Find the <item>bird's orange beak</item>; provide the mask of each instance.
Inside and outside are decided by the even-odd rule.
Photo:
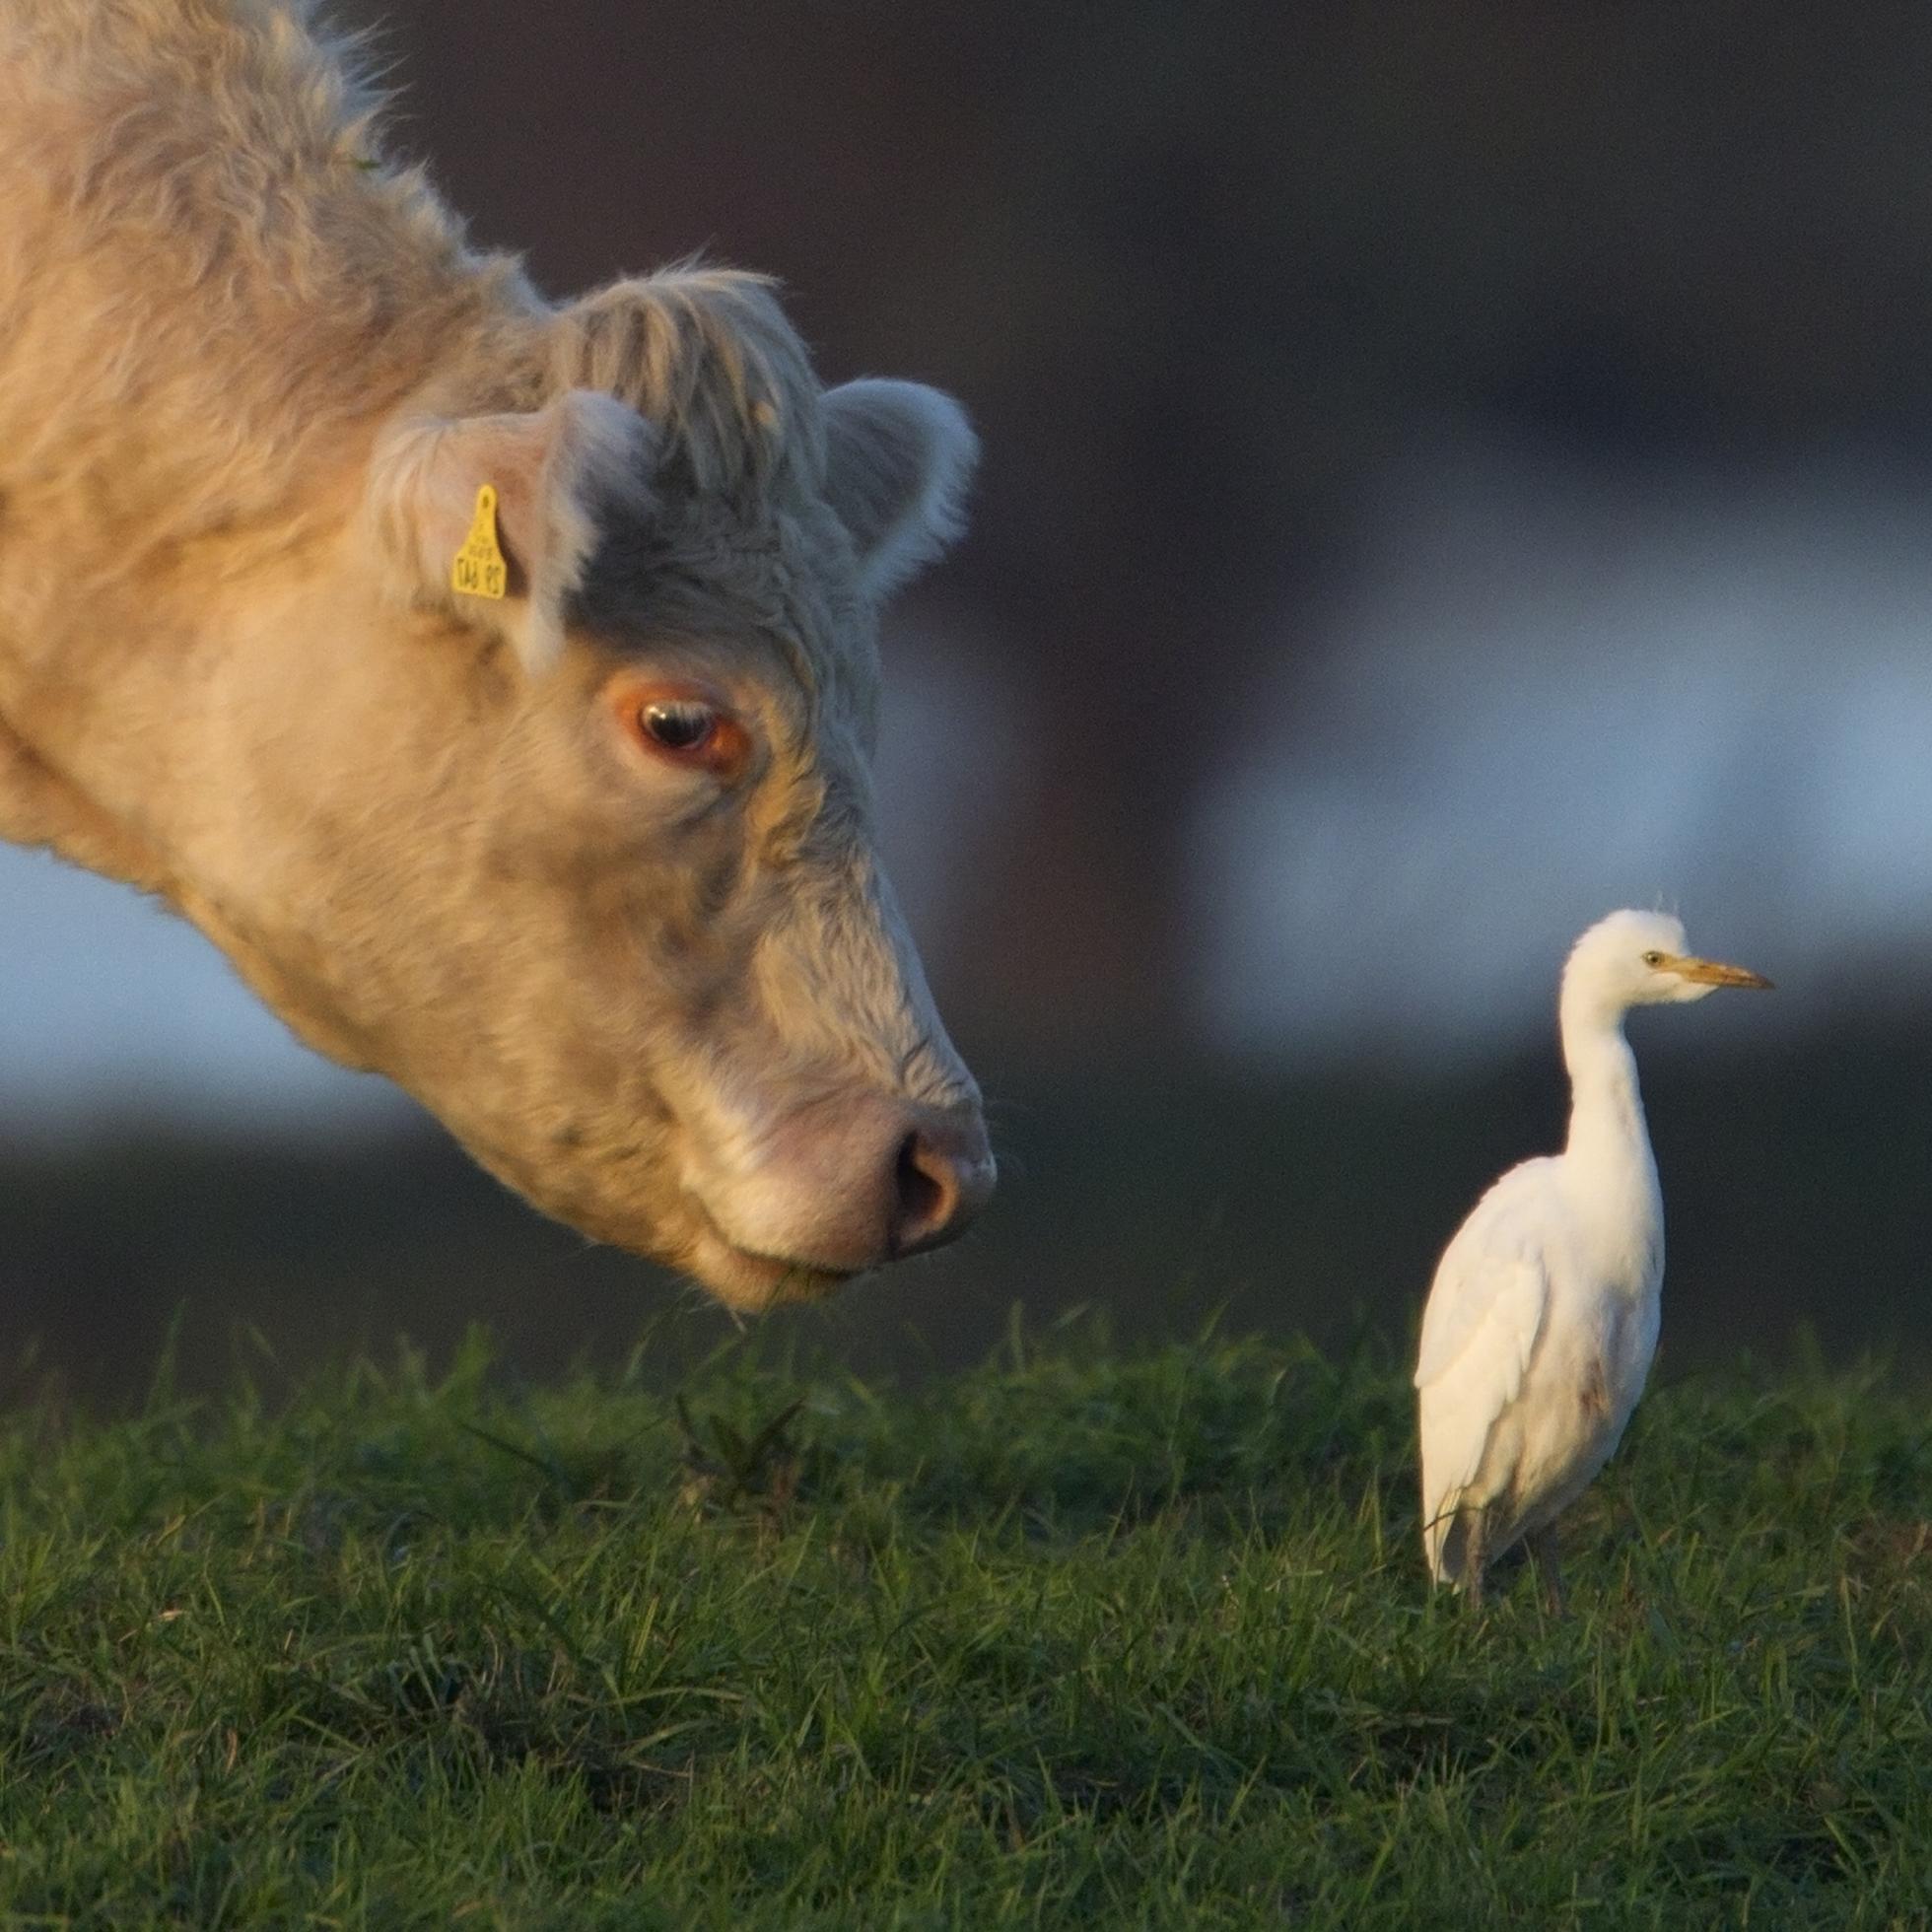
[[[1666,961],[1664,968],[1690,982],[1720,987],[1733,987],[1771,990],[1773,982],[1751,970],[1694,956],[1677,956]]]

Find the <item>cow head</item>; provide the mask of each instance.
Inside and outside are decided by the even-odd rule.
[[[301,728],[275,733],[247,788],[262,817],[261,874],[228,896],[223,941],[297,1029],[338,1057],[384,1070],[438,1113],[483,1164],[549,1212],[592,1235],[680,1266],[735,1307],[769,1306],[948,1239],[985,1204],[995,1179],[976,1087],[948,1041],[873,844],[869,774],[877,702],[876,619],[883,600],[954,534],[975,444],[957,405],[924,386],[871,380],[822,392],[770,293],[753,278],[694,272],[630,283],[546,318],[514,376],[477,410],[478,370],[451,373],[385,422],[367,469],[326,652],[310,662]]]

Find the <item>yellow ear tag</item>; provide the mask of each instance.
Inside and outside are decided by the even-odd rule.
[[[487,482],[479,488],[472,523],[464,543],[452,561],[450,582],[452,589],[459,594],[499,600],[506,597],[508,567],[497,536],[497,491]]]

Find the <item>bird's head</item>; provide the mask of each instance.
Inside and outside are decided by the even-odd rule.
[[[1689,951],[1684,924],[1668,914],[1625,910],[1613,913],[1587,931],[1576,942],[1564,974],[1564,999],[1612,1012],[1639,1004],[1687,1002],[1702,999],[1719,987],[1770,988],[1771,982],[1754,971],[1704,958]]]

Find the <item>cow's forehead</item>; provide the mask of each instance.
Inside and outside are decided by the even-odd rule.
[[[880,689],[874,614],[859,589],[851,543],[823,504],[735,506],[711,502],[662,517],[652,528],[608,533],[579,600],[586,626],[618,646],[646,648],[668,637],[701,640],[710,651],[741,656],[741,668],[796,684],[809,724],[829,737],[868,744],[876,725]]]

